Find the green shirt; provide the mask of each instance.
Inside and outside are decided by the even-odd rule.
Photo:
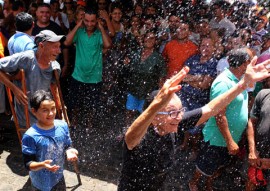
[[[228,122],[229,129],[234,141],[238,143],[241,138],[241,136],[246,127],[248,119],[248,95],[246,91],[244,91],[236,97],[226,108],[226,115]],[[227,91],[238,83],[239,80],[230,72],[231,71],[227,69],[217,77],[214,81],[211,87],[210,98],[212,100],[219,95],[220,95]],[[227,146],[225,140],[220,131],[216,123],[215,117],[211,117],[207,122],[203,130],[204,140],[205,142],[210,141],[210,145],[226,147]]]
[[[102,81],[102,49],[103,45],[102,36],[101,32],[99,30],[95,30],[95,32],[89,36],[88,35],[85,29],[86,28],[79,28],[76,33],[74,38],[73,41],[76,45],[76,55],[74,73],[73,71],[72,77],[77,80],[84,83],[97,83]]]

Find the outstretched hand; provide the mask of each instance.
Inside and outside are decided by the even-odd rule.
[[[258,56],[255,56],[248,65],[246,69],[245,75],[244,78],[245,85],[246,83],[248,87],[252,87],[255,82],[260,81],[266,78],[270,77],[270,72],[269,74],[270,68],[270,59],[267,60],[261,63],[256,65],[257,57]]]
[[[174,93],[180,90],[181,89],[181,85],[178,84],[185,78],[185,77],[189,71],[189,67],[185,66],[184,66],[182,70],[178,73],[166,81],[157,95],[155,99],[157,101],[163,106],[167,105],[167,104],[171,99]]]
[[[57,172],[55,171],[59,170],[60,166],[58,165],[50,165],[52,162],[52,160],[47,160],[43,161],[44,163],[44,167],[48,170],[52,172]]]

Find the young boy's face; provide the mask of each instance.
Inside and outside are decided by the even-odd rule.
[[[54,126],[54,121],[56,114],[56,109],[55,102],[51,100],[46,100],[42,101],[38,110],[36,110],[32,109],[33,114],[35,115],[38,121],[37,123],[39,127],[44,128],[50,128]]]

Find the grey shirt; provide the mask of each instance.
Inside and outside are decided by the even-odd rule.
[[[32,50],[14,54],[10,56],[0,59],[0,70],[10,73],[18,71],[20,69],[24,69],[25,73],[26,82],[27,90],[27,95],[29,99],[33,93],[38,90],[43,90],[50,91],[50,84],[54,81],[53,70],[56,69],[60,72],[60,64],[56,61],[51,61],[49,68],[45,69],[44,70],[40,68],[36,59],[35,52]],[[25,116],[23,106],[16,104],[16,98],[15,100],[15,109],[17,114],[18,120],[20,125],[26,126]],[[28,108],[30,116],[30,125],[36,122],[36,118],[34,116],[31,112],[29,103],[29,108]],[[20,81],[13,82],[18,86],[21,87]]]

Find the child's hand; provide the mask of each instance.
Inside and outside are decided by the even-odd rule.
[[[66,152],[68,162],[69,161],[77,161],[78,157],[77,158],[78,152],[76,149],[72,148],[68,149]]]
[[[44,163],[44,167],[48,170],[52,172],[57,172],[55,171],[59,170],[60,166],[56,165],[51,166],[50,163],[51,165],[52,160],[47,160],[43,161]]]

